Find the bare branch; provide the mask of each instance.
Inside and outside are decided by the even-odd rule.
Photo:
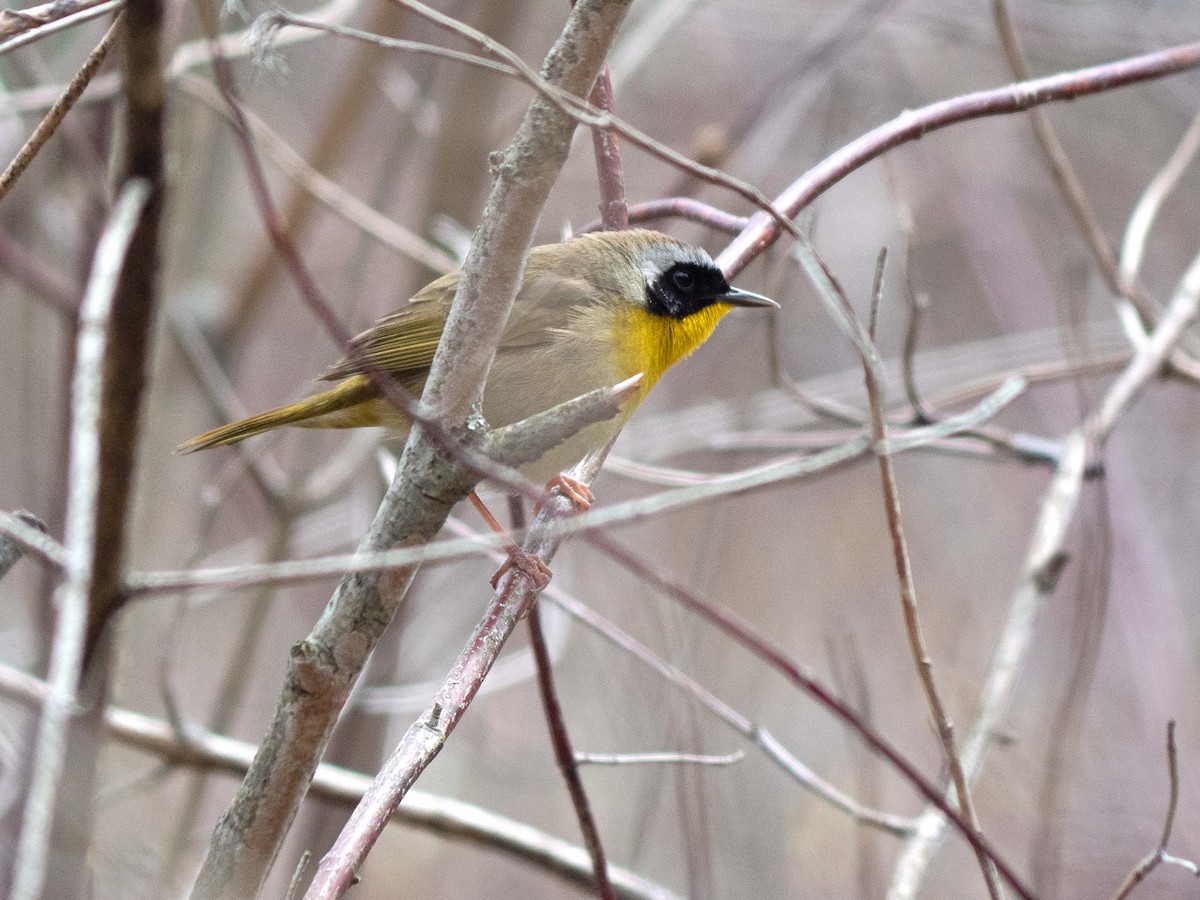
[[[121,26],[121,15],[119,14],[100,41],[87,57],[83,65],[70,82],[62,95],[41,121],[32,134],[0,176],[0,201],[5,197],[36,155],[54,133],[92,79],[107,55]]]
[[[981,691],[978,715],[963,743],[962,756],[965,771],[971,782],[980,774],[993,741],[1007,713],[1017,677],[1034,636],[1034,624],[1044,602],[1053,594],[1066,559],[1062,550],[1079,500],[1089,454],[1104,443],[1134,398],[1161,369],[1182,333],[1195,320],[1200,302],[1200,256],[1196,256],[1151,335],[1111,386],[1096,410],[1065,439],[1062,460],[1056,468],[1041,503],[1019,579]],[[929,807],[920,816],[916,833],[906,844],[894,868],[888,900],[908,900],[916,895],[927,867],[944,834],[945,823],[940,812]]]
[[[522,859],[577,886],[589,887],[593,883],[590,864],[585,849],[471,803],[414,789],[392,818],[397,822],[451,839],[463,840]],[[105,710],[105,728],[110,738],[125,746],[159,757],[171,766],[184,766],[202,771],[243,775],[254,760],[256,745],[187,725],[182,733],[167,722],[112,705]],[[371,776],[322,762],[314,774],[311,796],[352,808],[371,785]],[[45,682],[0,663],[0,694],[33,704],[46,704],[52,690]],[[609,869],[618,896],[627,900],[675,900],[675,896],[661,886],[648,881],[626,869],[614,866]]]
[[[553,678],[550,655],[541,626],[539,606],[535,603],[528,613],[530,640],[537,666],[537,677],[539,690],[557,765],[566,783],[586,847],[591,858],[597,893],[601,900],[612,900],[614,894],[608,872],[608,863],[599,832],[578,768],[578,762],[566,726]]]
[[[249,110],[243,109],[241,113],[250,129],[276,165],[326,207],[361,229],[363,233],[392,250],[418,262],[437,274],[446,274],[457,269],[457,261],[433,244],[374,209],[313,168],[268,125]],[[216,89],[208,82],[196,76],[184,73],[177,81],[181,89],[232,122],[234,117]]]
[[[108,413],[102,402],[102,374],[114,327],[114,305],[126,259],[151,193],[150,183],[134,179],[123,189],[96,251],[91,278],[81,307],[79,335],[71,402],[73,414],[66,525],[66,580],[55,597],[59,613],[50,668],[51,689],[39,725],[28,800],[24,812],[11,897],[15,900],[36,900],[42,895],[47,848],[66,751],[66,723],[76,703],[76,692],[82,671],[90,601],[95,596],[97,551],[105,539],[101,532],[107,523],[101,503],[102,471],[102,420]]]
[[[960,96],[905,112],[839,149],[791,184],[772,204],[781,213],[792,218],[847,175],[889,150],[950,125],[979,118],[1024,111],[1041,104],[1072,99],[1178,73],[1200,65],[1200,43],[1193,43],[1105,64]],[[771,216],[757,212],[743,231],[722,253],[716,262],[731,277],[738,273],[781,235],[781,230]]]
[[[403,597],[415,569],[411,567],[385,575],[357,574],[345,578],[309,637],[294,648],[281,697],[258,758],[214,837],[193,894],[196,898],[239,897],[255,894],[275,857],[353,683]],[[537,219],[566,156],[575,122],[542,100],[534,101],[510,148],[496,169],[496,182],[472,245],[422,399],[435,420],[456,436],[469,437],[477,401],[519,283]],[[366,552],[427,541],[438,531],[452,507],[473,487],[473,477],[420,426],[411,433],[398,472],[360,549]],[[544,66],[549,79],[563,89],[578,94],[590,88],[628,3],[615,0],[586,0],[577,5]],[[348,869],[333,872],[323,860],[310,895],[338,896],[348,884]]]
[[[1194,863],[1171,856],[1166,850],[1172,833],[1178,800],[1179,788],[1178,758],[1175,734],[1175,721],[1171,720],[1167,726],[1167,754],[1169,785],[1168,805],[1162,834],[1158,846],[1139,863],[1129,874],[1116,893],[1114,900],[1125,900],[1140,883],[1161,863],[1167,862],[1182,866],[1194,875],[1200,875],[1200,868]]]
[[[68,0],[64,3],[53,2],[21,11],[8,10],[0,11],[5,20],[0,23],[0,31],[4,30],[5,24],[16,25],[28,13],[38,10],[48,13],[40,21],[30,20],[25,22],[26,27],[18,27],[6,33],[16,35],[0,44],[0,56],[57,33],[122,8],[125,0],[86,0],[79,2]]]
[[[980,828],[951,722],[937,686],[918,611],[915,583],[903,527],[899,494],[891,454],[884,449],[888,436],[884,410],[886,377],[874,341],[874,329],[881,292],[886,253],[879,254],[868,328],[864,328],[848,298],[812,246],[805,240],[797,245],[797,257],[831,315],[849,335],[862,360],[870,414],[870,422],[883,492],[885,509],[907,638],[930,713],[935,723],[963,817],[967,825],[978,833]],[[995,865],[981,847],[976,845],[974,849],[992,900],[999,900],[1003,895]]]

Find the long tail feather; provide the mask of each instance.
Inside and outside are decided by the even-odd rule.
[[[299,425],[305,427],[340,427],[367,426],[375,424],[367,403],[379,396],[377,391],[366,376],[359,375],[318,394],[211,430],[195,437],[178,446],[175,452],[188,453],[216,446],[229,445],[284,425]]]

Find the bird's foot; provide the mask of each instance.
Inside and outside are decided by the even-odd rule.
[[[550,581],[552,577],[552,572],[548,565],[538,557],[518,547],[513,546],[507,549],[508,557],[492,577],[491,585],[495,590],[503,576],[511,569],[516,569],[530,578],[537,590],[542,590]]]
[[[564,473],[560,473],[545,484],[546,497],[556,488],[574,504],[578,512],[586,512],[592,505],[595,499],[592,491],[586,484]],[[535,514],[540,511],[545,502],[545,498],[535,507]]]

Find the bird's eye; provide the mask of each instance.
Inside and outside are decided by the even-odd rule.
[[[677,270],[673,275],[673,281],[676,287],[683,291],[690,291],[694,286],[694,278],[692,274],[685,270]]]

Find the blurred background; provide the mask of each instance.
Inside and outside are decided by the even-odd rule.
[[[1194,383],[1154,382],[1103,450],[1104,477],[1086,482],[1058,588],[1039,612],[1018,683],[974,792],[982,829],[1042,898],[1108,897],[1160,837],[1167,800],[1166,721],[1177,718],[1181,789],[1171,851],[1200,857],[1200,559],[1194,538],[1200,527],[1200,396]],[[386,485],[386,455],[401,448],[381,434],[286,431],[255,440],[247,452],[276,481],[273,499],[234,449],[177,457],[177,443],[230,417],[300,398],[340,350],[311,314],[267,241],[234,139],[200,52],[195,11],[176,1],[168,14],[179,74],[170,98],[171,201],[161,311],[141,452],[130,564],[143,570],[227,565],[349,551],[366,529]],[[960,390],[1039,365],[1066,375],[1025,392],[996,425],[1057,441],[1083,420],[1127,351],[1112,298],[1046,167],[1023,115],[961,124],[899,148],[835,186],[811,208],[814,242],[864,312],[880,247],[892,252],[878,326],[897,424],[909,415],[899,367],[915,297],[927,298],[912,359],[919,396],[946,413],[967,408]],[[311,32],[287,32],[263,61],[243,53],[233,62],[272,188],[307,264],[351,331],[396,307],[465,248],[489,188],[488,153],[506,146],[531,96],[526,86],[452,63]],[[636,0],[611,56],[617,113],[662,141],[775,194],[830,152],[907,108],[1012,81],[988,3],[926,0]],[[610,860],[688,898],[885,896],[903,840],[855,821],[809,791],[696,699],[544,601],[561,701],[577,751],[745,754],[730,765],[589,766],[583,772]],[[932,779],[943,783],[942,758],[904,632],[876,466],[861,464],[614,529],[612,535],[750,625],[828,683]],[[72,318],[109,197],[114,108],[102,76],[0,210],[0,509],[30,509],[61,536]],[[863,411],[862,370],[781,241],[737,279],[781,302],[778,315],[730,315],[707,346],[668,375],[632,422],[595,489],[601,505],[658,491],[631,462],[705,473],[729,472],[775,458],[783,445],[826,446],[849,434],[780,387],[785,380]],[[938,685],[961,736],[974,720],[1050,469],[976,443],[908,452],[895,460],[922,619]],[[277,589],[202,591],[135,602],[121,618],[113,703],[162,718],[173,702],[184,720],[256,743],[274,706],[289,647],[309,631],[337,581],[330,580]],[[742,648],[579,540],[554,560],[555,586],[615,622],[777,740],[803,764],[865,805],[909,818],[923,807],[913,790],[828,715]],[[183,897],[238,779],[198,775],[114,743],[104,751],[94,863],[97,898]],[[419,789],[460,798],[577,843],[578,827],[551,752],[523,627]],[[489,558],[424,570],[344,716],[326,759],[371,774],[434,693],[488,600]],[[1187,74],[1047,108],[1110,242],[1118,243],[1134,204],[1197,115],[1200,74]],[[1035,76],[1101,63],[1197,38],[1200,12],[1186,0],[1012,0],[1011,12]],[[368,862],[354,897],[588,896],[537,867],[499,852],[393,824]],[[10,157],[26,137],[48,88],[67,80],[107,26],[95,21],[0,58],[0,144]],[[26,559],[0,583],[0,662],[43,675],[51,630],[53,577]],[[1164,304],[1200,244],[1200,168],[1186,171],[1151,232],[1141,276],[1148,294]],[[538,64],[561,28],[568,4],[559,0],[434,3]],[[466,49],[464,44],[386,0],[332,0],[291,10],[382,34]],[[590,140],[583,134],[540,222],[539,241],[550,242],[596,218],[598,198]],[[689,195],[742,215],[747,203],[625,146],[629,201]],[[321,857],[346,819],[347,807],[307,800],[264,895],[281,897],[304,849]],[[917,895],[934,899],[987,896],[969,847],[952,834],[931,860]],[[17,804],[28,707],[2,702],[0,803]],[[1135,893],[1142,898],[1185,896],[1196,890],[1183,868],[1161,866]],[[683,221],[658,226],[719,253],[729,237]],[[337,210],[312,198],[291,153],[328,178]],[[349,197],[407,231],[365,230],[346,214]],[[269,6],[253,0],[225,12],[224,29],[238,33]]]

